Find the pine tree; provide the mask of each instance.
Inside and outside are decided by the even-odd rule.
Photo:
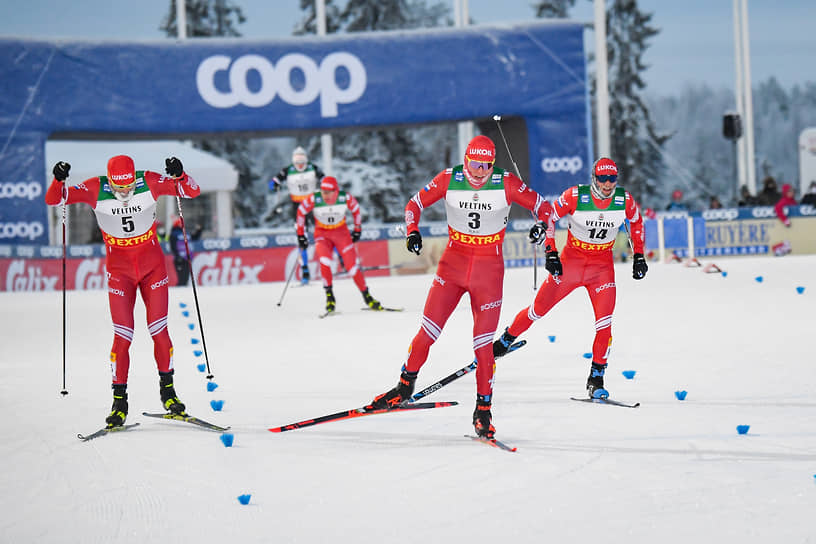
[[[649,25],[652,16],[640,11],[636,0],[613,0],[607,11],[607,44],[609,92],[611,158],[616,161],[621,171],[622,184],[639,199],[648,201],[657,197],[661,190],[663,164],[661,147],[671,136],[658,133],[643,96],[645,88],[641,75],[648,67],[641,61],[648,46],[648,40],[658,34],[658,30]],[[574,0],[547,0],[534,3],[533,7],[538,17],[566,17],[569,7],[574,6]],[[591,95],[597,96],[594,77],[591,86]]]
[[[241,37],[240,32],[236,29],[236,25],[244,23],[246,19],[240,7],[227,0],[185,0],[187,24],[187,37],[207,37],[220,36]],[[177,36],[176,5],[176,0],[171,0],[169,12],[159,29],[164,31],[170,36]]]
[[[267,189],[261,178],[268,174],[262,171],[257,163],[259,154],[253,151],[253,141],[248,138],[232,138],[210,138],[193,140],[194,147],[207,151],[228,161],[235,167],[239,175],[237,188],[233,195],[234,222],[236,227],[254,227],[259,226],[264,214],[258,213],[258,202],[266,201]],[[208,37],[221,36],[240,37],[241,33],[235,28],[246,21],[241,8],[228,0],[185,0],[188,37]],[[168,14],[160,28],[170,36],[177,36],[176,0],[171,0]]]
[[[455,125],[449,124],[430,127],[344,132],[342,138],[334,139],[335,173],[341,185],[355,187],[353,194],[360,200],[365,219],[386,222],[401,221],[406,200],[434,175],[448,165],[445,161],[452,156],[450,147],[455,144]],[[439,2],[428,5],[424,0],[349,0],[341,10],[332,0],[326,0],[326,33],[425,28],[447,23],[448,7]],[[296,34],[316,32],[314,1],[301,0],[301,8],[306,13],[295,29]],[[313,154],[319,149],[317,137],[312,137],[307,147]],[[426,217],[430,219],[442,217],[442,210],[428,209]],[[361,162],[367,163],[368,168],[359,168],[355,165]],[[405,161],[410,161],[410,168],[400,167]],[[434,145],[427,146],[429,139]]]
[[[567,18],[569,8],[573,7],[575,3],[575,0],[552,0],[550,1],[541,1],[533,4],[536,17],[543,18]]]
[[[670,136],[658,133],[643,96],[645,85],[640,75],[648,68],[642,61],[649,39],[658,34],[658,30],[649,25],[652,15],[640,12],[636,0],[613,0],[607,15],[607,22],[610,99],[610,132],[612,157],[618,164],[626,187],[638,198],[647,199],[661,193],[661,184],[666,183],[663,174],[664,168],[661,149]]]

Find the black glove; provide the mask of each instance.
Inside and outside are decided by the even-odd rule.
[[[530,230],[528,236],[531,243],[541,244],[545,239],[546,230],[546,226],[544,222],[536,222]]]
[[[69,176],[69,172],[71,167],[69,163],[61,161],[57,162],[53,168],[53,174],[56,180],[62,182]]]
[[[298,235],[297,238],[299,247],[304,250],[308,248],[309,243],[307,237],[304,235]]]
[[[183,166],[180,160],[176,157],[172,157],[165,160],[166,167],[165,170],[168,175],[175,178],[182,176],[183,172]]]
[[[356,229],[352,232],[351,237],[351,239],[353,243],[355,243],[359,241],[361,236],[361,231],[360,229]]]
[[[413,231],[408,234],[406,241],[406,246],[409,252],[412,252],[418,255],[420,255],[422,247],[422,239],[421,235],[419,231]]]
[[[635,253],[633,256],[633,277],[636,281],[644,278],[648,270],[648,266],[644,257],[643,253]]]
[[[545,267],[548,272],[553,276],[559,276],[563,274],[563,268],[557,251],[550,251],[546,253]]]

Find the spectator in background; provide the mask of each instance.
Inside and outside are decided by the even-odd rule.
[[[174,257],[174,265],[177,275],[177,285],[187,285],[190,274],[190,264],[192,260],[192,252],[188,257],[187,250],[187,245],[184,238],[184,231],[182,227],[183,223],[181,217],[175,217],[172,228],[169,235],[169,244]],[[203,228],[201,225],[196,225],[189,237],[190,240],[197,240],[201,235]]]
[[[673,211],[688,210],[687,205],[683,201],[683,191],[677,189],[672,192],[671,201],[666,208],[667,211]]]
[[[782,196],[776,203],[774,207],[775,212],[780,221],[787,227],[791,227],[791,222],[785,211],[785,207],[797,205],[797,201],[795,200],[793,187],[789,184],[784,184],[782,187]]]
[[[811,181],[808,191],[801,199],[800,204],[805,205],[811,205],[816,206],[816,181]]]
[[[162,222],[157,221],[156,226],[157,224],[156,231],[157,235],[157,239],[161,242],[168,242],[168,234]]]
[[[710,198],[709,205],[709,209],[719,209],[723,208],[723,207],[720,201],[717,196],[711,196]]]
[[[748,185],[742,185],[740,188],[740,199],[738,203],[738,207],[751,207],[757,205],[757,200],[755,196],[753,196],[747,186]]]
[[[766,176],[763,181],[763,187],[756,199],[756,204],[760,206],[773,206],[778,202],[781,197],[781,195],[777,187],[777,184],[775,180],[772,176]]]

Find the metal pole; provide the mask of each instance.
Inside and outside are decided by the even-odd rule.
[[[734,37],[735,57],[735,88],[736,110],[742,121],[746,118],[744,109],[742,83],[743,79],[742,72],[742,67],[740,19],[740,11],[739,4],[740,0],[733,0]],[[739,196],[739,191],[742,185],[746,185],[745,172],[745,140],[741,137],[735,140],[736,154],[736,172],[737,193]]]
[[[606,10],[604,0],[594,0],[595,51],[596,71],[596,100],[597,132],[597,149],[598,155],[607,157],[611,156],[609,103],[608,74],[608,63],[606,41]]]
[[[454,26],[458,28],[462,28],[468,25],[469,21],[469,9],[468,0],[453,0],[454,6]],[[474,131],[472,122],[466,121],[457,123],[457,128],[458,150],[463,153],[466,147],[473,137]]]
[[[743,67],[744,69],[743,86],[745,99],[745,123],[744,132],[746,136],[746,162],[747,184],[752,193],[756,194],[755,152],[754,143],[753,113],[751,79],[749,39],[747,7],[747,0],[741,0],[742,8],[741,18],[742,48]]]
[[[186,0],[175,0],[176,8],[177,30],[177,39],[183,40],[187,38],[186,20]]]
[[[333,158],[333,142],[331,134],[325,133],[321,135],[321,144],[322,162],[323,170],[326,175],[334,175],[332,160]],[[315,4],[317,36],[325,36],[327,32],[326,11],[325,0],[316,0]]]

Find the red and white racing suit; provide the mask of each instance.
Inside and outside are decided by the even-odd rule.
[[[351,211],[355,230],[361,229],[361,211],[355,196],[340,190],[334,203],[328,204],[323,198],[322,194],[319,190],[302,200],[297,210],[296,231],[298,235],[305,235],[305,226],[306,216],[311,212],[314,218],[315,257],[319,263],[324,286],[332,286],[332,255],[335,247],[343,260],[344,266],[361,292],[367,290],[366,282],[359,264],[358,256],[346,223],[346,212]]]
[[[516,176],[499,168],[494,168],[492,175],[481,188],[474,188],[466,178],[462,165],[441,172],[409,201],[405,209],[405,220],[408,233],[419,230],[418,224],[423,209],[440,200],[445,200],[449,235],[449,241],[441,257],[424,307],[421,327],[411,342],[405,370],[416,373],[426,361],[430,347],[440,335],[447,320],[464,294],[469,292],[473,321],[473,347],[478,364],[476,373],[477,393],[490,400],[493,385],[494,363],[492,344],[502,306],[504,266],[502,247],[510,206],[514,202],[532,211],[539,220],[548,222],[552,231],[551,205]]]
[[[555,202],[553,217],[554,221],[569,216],[569,229],[566,244],[560,256],[563,267],[563,274],[556,277],[548,275],[537,292],[533,304],[518,313],[508,331],[511,336],[519,336],[573,290],[582,286],[587,290],[595,315],[595,335],[592,350],[593,362],[602,365],[607,364],[612,338],[611,333],[612,317],[616,300],[616,290],[613,254],[612,250],[619,229],[626,219],[630,221],[631,239],[635,253],[643,253],[644,243],[643,221],[637,204],[630,193],[618,187],[610,198],[602,200],[593,196],[589,185],[578,185],[565,190]],[[547,249],[555,249],[555,242],[548,232]]]
[[[110,356],[113,384],[127,384],[129,368],[129,350],[134,334],[134,309],[137,287],[140,292],[146,309],[147,326],[154,343],[154,355],[159,372],[166,373],[173,369],[173,350],[167,327],[168,301],[168,279],[163,252],[156,235],[155,210],[158,196],[167,195],[191,198],[200,195],[200,187],[185,173],[179,178],[168,177],[152,171],[136,171],[134,193],[126,203],[117,200],[110,188],[106,176],[91,178],[65,190],[63,182],[53,180],[44,198],[48,205],[62,204],[64,194],[66,204],[86,203],[93,209],[106,245],[106,266],[109,304],[114,331],[114,338]]]

